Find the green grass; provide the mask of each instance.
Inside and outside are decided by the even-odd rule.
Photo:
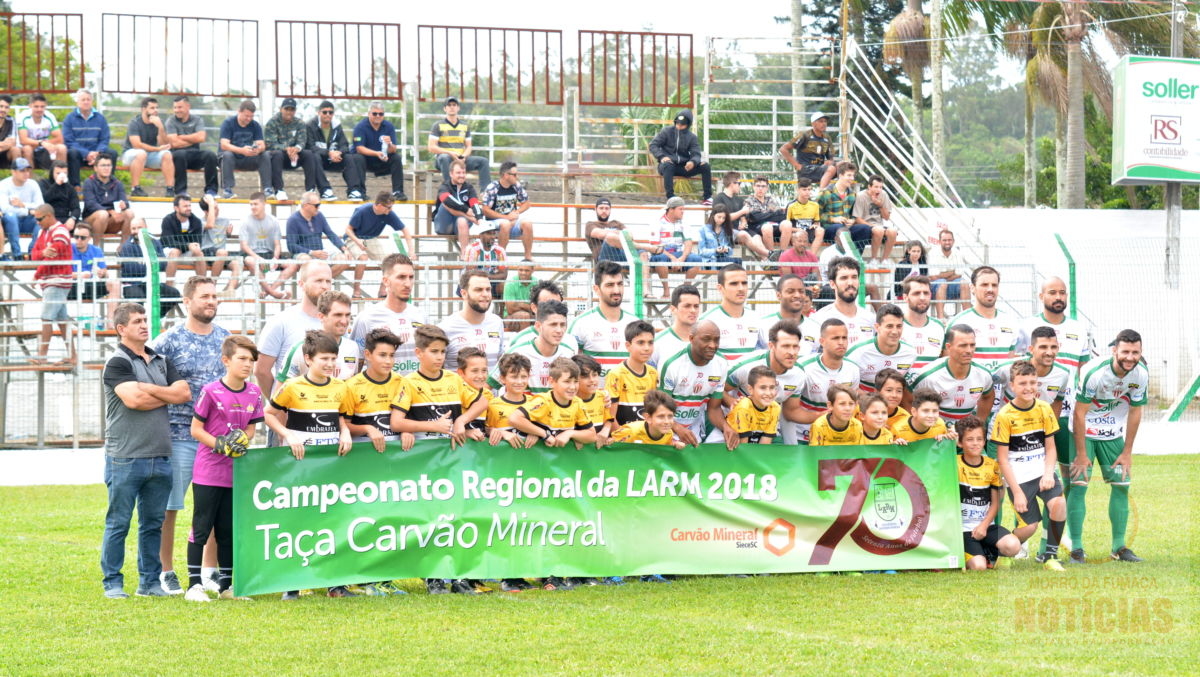
[[[335,599],[314,595],[286,605],[269,595],[248,603],[224,602],[190,606],[180,598],[104,600],[97,561],[106,499],[101,486],[0,488],[0,674],[459,674],[812,674],[988,674],[1070,670],[1070,674],[1196,674],[1197,657],[1197,492],[1179,479],[1200,460],[1197,456],[1137,457],[1131,546],[1148,561],[1140,566],[1097,562],[1054,575],[1025,560],[1010,570],[976,573],[922,572],[854,577],[797,575],[750,578],[695,577],[669,585],[637,584],[554,593],[495,594],[474,598],[424,595],[416,581],[404,582],[412,594],[404,597]],[[1149,627],[1133,622],[1104,632],[1051,624],[1045,613],[1032,622],[1016,615],[1017,599],[1046,611],[1081,608],[1081,598],[1090,606],[1120,604],[1124,618],[1136,618],[1143,608],[1157,609]],[[1107,490],[1097,485],[1090,492],[1086,548],[1096,556],[1108,553]],[[136,585],[136,554],[131,548],[126,563],[127,590]],[[177,567],[184,571],[182,528]]]

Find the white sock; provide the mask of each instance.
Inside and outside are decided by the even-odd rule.
[[[215,567],[201,567],[201,574],[202,578],[216,580],[217,576],[218,569]]]

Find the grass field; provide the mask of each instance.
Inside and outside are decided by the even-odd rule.
[[[331,599],[315,595],[285,605],[274,595],[247,602],[185,603],[182,598],[107,600],[102,597],[98,562],[105,498],[102,486],[0,488],[0,675],[63,674],[460,674],[883,674],[1197,674],[1200,670],[1200,644],[1197,640],[1198,494],[1192,483],[1179,481],[1200,463],[1198,456],[1141,457],[1134,460],[1136,523],[1130,523],[1131,545],[1147,563],[1129,566],[1100,560],[1108,552],[1107,489],[1090,490],[1086,547],[1096,561],[1055,575],[1026,559],[1009,570],[975,573],[927,572],[858,576],[695,577],[668,585],[639,583],[555,593],[495,594],[472,598],[425,595],[417,581],[405,581],[411,595],[387,598]],[[127,591],[136,585],[134,537],[126,564]],[[182,528],[177,567],[184,571]]]

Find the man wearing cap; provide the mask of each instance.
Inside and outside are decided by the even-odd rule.
[[[403,155],[396,142],[398,138],[394,125],[385,119],[385,111],[383,103],[379,101],[374,101],[369,104],[368,115],[353,128],[351,148],[353,152],[362,156],[365,160],[364,169],[378,176],[390,175],[392,193],[395,200],[402,202],[409,200],[403,189]]]
[[[485,217],[496,222],[499,230],[499,242],[501,248],[506,248],[510,238],[519,238],[522,242],[525,259],[532,259],[533,233],[533,222],[520,216],[532,206],[527,191],[520,182],[517,163],[513,161],[505,161],[500,168],[500,178],[496,181],[486,184],[481,196],[481,204]]]
[[[438,170],[442,172],[444,182],[450,182],[449,172],[450,164],[456,158],[464,161],[468,172],[477,172],[480,186],[487,186],[491,183],[489,163],[485,157],[472,155],[472,142],[469,123],[459,118],[460,102],[452,96],[445,99],[444,106],[445,118],[432,126],[428,139],[427,149],[431,155]]]
[[[501,299],[503,295],[504,282],[507,276],[507,270],[505,265],[506,255],[505,249],[497,244],[497,237],[499,226],[497,222],[489,220],[480,220],[470,226],[469,234],[473,239],[465,252],[465,258],[469,268],[473,265],[484,270],[492,282],[492,297]]]
[[[317,187],[315,154],[307,148],[307,132],[305,124],[296,116],[297,101],[290,97],[284,99],[279,112],[269,120],[265,127],[264,138],[271,167],[271,185],[276,187],[279,192],[275,198],[279,200],[287,199],[283,189],[284,182],[282,173],[285,169],[292,170],[299,168],[303,170],[305,191],[315,191]]]
[[[678,273],[683,271],[686,279],[693,279],[700,271],[700,266],[680,266],[679,263],[698,263],[702,261],[700,255],[692,252],[699,246],[699,225],[687,226],[683,225],[684,199],[677,197],[670,197],[666,202],[664,215],[660,219],[655,232],[656,248],[651,252],[649,260],[651,266],[655,267],[663,287],[663,297],[670,297],[670,291],[667,279],[668,272]]]
[[[611,218],[611,201],[607,198],[601,197],[595,202],[595,220],[586,223],[583,230],[596,261],[613,261],[623,264],[626,260],[621,244],[623,237],[622,233],[626,227],[622,222]],[[657,245],[635,242],[634,246],[639,252],[640,257],[648,262],[650,253],[658,249]]]
[[[347,187],[349,201],[363,201],[366,195],[365,180],[365,156],[350,152],[350,144],[339,122],[334,123],[334,104],[326,99],[319,104],[318,113],[307,125],[306,148],[314,154],[317,186],[323,200],[336,200],[325,172],[340,170]]]
[[[712,190],[711,169],[710,165],[702,161],[701,150],[698,138],[691,130],[693,123],[693,113],[685,108],[675,117],[673,126],[665,128],[650,142],[649,151],[658,162],[658,171],[663,177],[665,194],[669,201],[674,195],[674,180],[676,176],[687,177],[701,176],[703,184],[703,202],[705,206],[711,205]]]
[[[21,233],[34,234],[38,224],[34,212],[44,202],[39,184],[31,179],[31,165],[27,158],[19,157],[14,162],[12,175],[0,182],[0,209],[3,215],[4,233],[11,247],[12,259],[19,260],[23,259],[19,238]],[[10,260],[9,255],[4,255],[0,260]],[[0,241],[0,251],[4,242]],[[31,241],[30,246],[32,252],[33,245]]]
[[[819,182],[819,189],[823,190],[835,177],[835,169],[832,143],[826,135],[828,117],[826,113],[816,112],[811,115],[811,128],[797,135],[782,146],[779,151],[780,155],[797,170],[797,178],[807,178],[814,182]]]

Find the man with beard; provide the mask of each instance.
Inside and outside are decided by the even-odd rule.
[[[258,338],[259,357],[255,364],[255,380],[266,398],[273,392],[275,367],[276,363],[296,342],[301,341],[309,330],[319,330],[321,326],[316,303],[323,292],[331,289],[332,275],[330,267],[323,261],[309,260],[300,268],[299,279],[301,295],[298,303],[269,319],[263,326]]]
[[[804,373],[805,381],[800,397],[800,424],[798,434],[799,444],[809,444],[811,426],[828,408],[828,389],[834,385],[842,385],[855,392],[861,380],[859,367],[853,362],[845,358],[849,347],[847,326],[845,322],[835,317],[826,319],[821,324],[819,337],[820,353],[801,361],[797,367]]]
[[[802,326],[803,336],[801,350],[801,355],[808,355],[816,352],[821,336],[821,329],[827,319],[838,319],[845,325],[849,342],[855,343],[873,338],[874,334],[875,315],[868,309],[857,305],[861,271],[860,264],[855,259],[848,256],[834,258],[829,264],[827,274],[834,293],[834,302],[825,306],[809,316]]]
[[[591,356],[600,363],[603,377],[612,368],[620,364],[627,354],[625,347],[625,326],[638,318],[622,309],[623,294],[625,285],[623,269],[619,264],[609,261],[597,262],[595,267],[593,291],[599,300],[599,305],[578,316],[570,325],[569,333],[577,340],[580,353]]]
[[[804,373],[797,365],[801,343],[801,330],[797,324],[788,320],[780,320],[773,325],[768,333],[768,348],[753,354],[730,366],[725,388],[726,394],[724,404],[727,409],[732,407],[739,398],[750,394],[749,374],[755,367],[767,366],[775,373],[778,385],[776,399],[782,406],[780,428],[780,436],[775,438],[785,444],[797,444],[799,437],[799,424],[803,422],[800,397],[805,383]],[[722,428],[719,435],[715,430],[706,441],[712,443],[729,442]]]
[[[767,344],[767,334],[771,326],[780,320],[788,320],[800,325],[806,318],[804,311],[807,304],[811,309],[811,300],[806,292],[803,279],[795,275],[785,274],[780,277],[776,284],[776,289],[779,302],[779,310],[761,317],[761,326],[759,342],[762,346]]]
[[[969,291],[963,281],[963,275],[967,268],[962,252],[955,249],[955,237],[949,229],[943,229],[939,235],[939,247],[931,250],[927,256],[927,262],[930,273],[932,291],[938,302],[938,317],[944,319],[953,313],[947,311],[947,307],[958,308],[956,301],[962,301],[962,307],[966,308]]]
[[[670,308],[673,321],[671,326],[657,333],[654,340],[654,352],[650,361],[651,365],[658,367],[688,346],[692,339],[692,334],[702,307],[702,301],[699,290],[692,284],[684,284],[675,288],[672,293]]]
[[[427,322],[423,311],[410,304],[415,275],[414,265],[407,255],[396,253],[386,257],[381,264],[382,282],[386,292],[384,300],[368,306],[357,317],[350,336],[363,348],[366,336],[373,328],[384,327],[400,338],[402,343],[395,353],[394,371],[400,374],[406,374],[417,371],[419,364],[415,353],[414,330]]]
[[[974,413],[982,422],[987,420],[994,402],[993,383],[991,373],[973,360],[976,350],[976,334],[974,328],[964,324],[956,324],[949,328],[946,338],[946,356],[932,362],[921,370],[911,369],[906,376],[909,388],[904,394],[901,405],[905,410],[912,411],[913,392],[923,386],[941,394],[940,416],[951,424]]]
[[[186,281],[182,291],[186,320],[156,337],[149,345],[157,353],[168,359],[191,390],[191,400],[178,404],[168,404],[171,440],[172,487],[162,527],[160,584],[169,594],[176,595],[184,592],[173,566],[174,531],[179,511],[183,509],[192,477],[194,461],[198,444],[190,432],[194,406],[203,387],[220,379],[224,374],[221,346],[231,332],[214,323],[219,303],[215,279],[194,275]],[[211,538],[207,534],[199,537],[208,539],[203,564],[202,576],[206,588],[216,592],[217,558]]]
[[[716,323],[721,333],[721,345],[717,354],[732,363],[743,359],[766,345],[760,340],[760,330],[763,325],[763,320],[746,307],[748,292],[748,275],[745,269],[737,264],[729,264],[720,269],[717,276],[717,287],[722,299],[720,305],[709,310],[700,317],[701,320],[710,320]]]
[[[595,202],[595,220],[584,223],[583,232],[596,261],[611,261],[622,263],[626,261],[621,243],[626,226],[620,221],[610,218],[612,207],[609,199],[602,197]],[[657,248],[654,244],[634,242],[635,247],[644,261],[648,261],[649,253]]]
[[[487,273],[480,269],[470,269],[460,275],[459,294],[463,301],[463,309],[438,323],[449,340],[444,366],[444,370],[453,371],[458,369],[458,352],[465,347],[476,347],[486,355],[489,370],[497,365],[504,343],[504,329],[503,320],[490,310],[492,299],[491,284]]]
[[[340,291],[330,290],[321,294],[317,301],[318,316],[321,323],[321,329],[338,341],[338,347],[335,377],[344,381],[358,373],[362,362],[362,347],[347,335],[352,314],[352,305],[350,297]],[[309,372],[309,364],[303,353],[304,339],[294,344],[278,362],[275,379],[280,386],[290,379]]]
[[[997,308],[1000,274],[996,269],[985,265],[975,269],[971,275],[974,302],[972,307],[960,313],[949,322],[949,326],[964,324],[975,329],[976,342],[974,360],[990,372],[1002,361],[1014,354],[1018,340],[1018,321],[1016,317]]]
[[[853,361],[860,370],[859,390],[868,393],[874,393],[876,376],[881,369],[892,368],[904,375],[911,369],[916,357],[916,353],[912,346],[902,341],[904,315],[897,305],[885,304],[876,312],[875,338],[861,341],[851,346],[846,354],[846,359]]]
[[[678,404],[675,414],[676,435],[683,439],[681,433],[686,430],[698,441],[706,439],[706,430],[720,431],[726,444],[731,451],[737,446],[739,435],[727,422],[721,408],[723,392],[728,369],[727,361],[717,358],[721,332],[714,322],[705,320],[697,323],[691,331],[687,347],[664,360],[660,369],[659,388],[671,396]]]
[[[912,371],[919,371],[941,356],[945,335],[945,327],[941,321],[929,315],[932,297],[931,280],[925,276],[917,276],[904,279],[902,286],[906,304],[902,340],[912,346],[916,353],[912,367]]]
[[[536,318],[540,304],[549,301],[563,302],[563,295],[561,287],[550,281],[539,281],[531,288],[529,297],[531,320]],[[509,352],[518,344],[536,337],[537,331],[532,325],[514,334],[509,337],[504,352]],[[562,343],[570,350],[572,355],[578,352],[578,343],[574,336],[568,333],[562,337]]]

